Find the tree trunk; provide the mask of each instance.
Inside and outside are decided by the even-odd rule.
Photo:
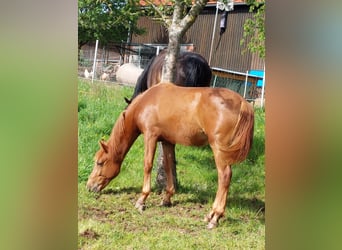
[[[158,143],[158,151],[159,149],[157,164],[158,167],[156,179],[156,183],[157,189],[161,192],[166,186],[166,174],[164,168],[164,157],[163,150],[161,144],[162,143]],[[173,151],[171,156],[173,159],[172,173],[173,175],[173,181],[175,189],[177,188],[178,184],[177,173],[176,169],[176,165],[175,152]]]
[[[169,28],[169,41],[168,45],[167,54],[165,58],[165,62],[163,66],[162,77],[162,82],[174,82],[176,74],[176,62],[180,49],[180,42],[184,33],[186,33],[182,29],[180,25],[180,21],[182,20],[182,14],[184,10],[185,5],[180,2],[181,1],[176,1],[173,16],[172,22]]]
[[[167,54],[165,60],[162,71],[162,82],[174,82],[176,77],[176,64],[180,49],[180,43],[183,33],[180,27],[179,23],[182,18],[182,14],[184,10],[184,6],[185,5],[176,0],[173,16],[172,22],[169,28],[169,41],[167,50]],[[164,159],[161,145],[159,143],[159,151],[157,177],[156,182],[159,189],[165,189],[166,185],[166,176],[164,166]],[[173,178],[173,183],[176,190],[178,185],[176,166],[175,156],[175,152],[172,152],[172,158],[174,159],[172,168]]]
[[[175,0],[175,3],[172,21],[168,28],[169,32],[169,41],[168,46],[167,53],[163,67],[162,74],[162,82],[174,82],[176,77],[176,64],[180,49],[180,43],[183,36],[195,21],[200,12],[206,4],[208,0],[196,0],[195,3],[185,17],[184,15],[187,7],[184,0]],[[164,162],[163,158],[162,147],[159,145],[158,170],[157,177],[156,181],[158,188],[163,189],[166,187],[166,176],[164,168]],[[174,187],[177,189],[178,182],[177,178],[176,163],[175,153],[172,151],[173,163],[174,163],[172,167]]]

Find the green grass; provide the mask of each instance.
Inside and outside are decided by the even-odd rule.
[[[117,117],[126,105],[123,98],[131,96],[133,89],[115,84],[91,83],[79,79],[79,136],[78,213],[79,231],[78,249],[265,249],[265,208],[264,135],[264,110],[256,109],[254,141],[252,149],[247,159],[243,162],[233,166],[233,175],[225,215],[220,221],[218,228],[210,231],[206,229],[206,224],[203,220],[204,216],[209,212],[217,190],[217,174],[212,153],[210,147],[192,147],[176,146],[177,168],[179,187],[173,198],[173,206],[169,208],[160,207],[161,195],[156,191],[156,187],[153,182],[152,192],[147,201],[147,207],[142,215],[133,207],[141,191],[143,176],[143,144],[142,135],[138,138],[124,160],[120,175],[116,178],[99,194],[89,193],[84,186],[93,166],[93,157],[99,147],[98,142],[101,138],[107,139]],[[152,180],[156,178],[156,167],[152,174]]]

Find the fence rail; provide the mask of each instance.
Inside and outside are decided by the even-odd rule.
[[[116,72],[122,63],[132,63],[140,68],[144,68],[152,57],[159,53],[163,49],[168,46],[164,44],[132,44],[129,46],[121,44],[98,48],[96,58],[95,73],[92,72],[94,61],[95,45],[87,45],[83,47],[80,52],[79,59],[78,74],[80,77],[91,78],[94,73],[94,79],[116,82]],[[213,76],[211,82],[211,87],[225,87],[237,92],[249,101],[253,101],[256,99],[264,96],[263,89],[264,79],[264,75],[257,74],[253,71],[247,71],[245,73],[214,67],[212,67]],[[185,44],[181,47],[184,50],[188,49],[191,44]]]

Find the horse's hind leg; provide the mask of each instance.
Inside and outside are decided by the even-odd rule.
[[[208,215],[206,216],[205,221],[209,222],[208,225],[208,229],[211,229],[217,226],[218,222],[219,219],[223,216],[225,209],[227,198],[229,188],[232,175],[232,173],[231,166],[225,163],[221,158],[221,153],[217,153],[219,154],[215,154],[215,160],[218,173],[218,189],[216,195],[215,200],[213,204],[212,209]]]
[[[153,161],[155,153],[157,140],[152,137],[147,135],[146,134],[144,138],[145,142],[145,146],[144,163],[144,180],[143,184],[142,193],[140,197],[137,201],[135,205],[135,206],[141,213],[145,208],[145,201],[150,193],[151,191],[151,173],[153,165]]]
[[[171,206],[171,198],[175,192],[175,189],[173,181],[172,167],[174,166],[174,161],[175,145],[167,142],[162,142],[163,154],[164,166],[167,179],[167,182],[164,196],[161,204],[164,206]]]

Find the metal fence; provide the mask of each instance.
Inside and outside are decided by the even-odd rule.
[[[131,63],[138,67],[143,69],[154,56],[167,47],[167,44],[127,44],[123,43],[119,44],[108,44],[104,46],[100,44],[96,49],[96,43],[91,43],[82,47],[79,53],[78,75],[81,77],[90,78],[94,75],[94,79],[99,80],[116,81],[115,74],[119,66],[125,63]],[[191,49],[194,44],[181,44],[181,51]],[[94,68],[95,73],[92,72]]]
[[[80,77],[91,78],[94,74],[94,79],[99,80],[116,81],[116,71],[123,63],[131,63],[140,68],[144,68],[153,56],[155,56],[159,51],[168,45],[128,44],[110,44],[105,46],[99,45],[96,49],[96,43],[91,43],[81,47],[83,48],[79,51],[78,70],[78,74]]]
[[[250,101],[254,101],[255,99],[259,98],[263,95],[264,87],[264,71],[260,71],[257,75],[256,71],[246,71],[246,73],[239,72],[220,68],[212,67],[213,76],[211,82],[211,87],[222,87],[230,89],[238,93],[246,99]]]
[[[131,63],[142,69],[146,66],[149,61],[163,49],[168,46],[165,44],[130,44],[130,47],[126,44],[113,44],[105,46],[100,46],[96,49],[95,44],[88,44],[90,45],[83,46],[80,52],[79,57],[78,75],[85,78],[116,82],[116,72],[122,63]],[[221,87],[228,88],[238,93],[246,99],[251,101],[264,96],[264,75],[256,74],[252,72],[243,73],[220,68],[212,67],[213,76],[211,82],[211,87]],[[193,44],[183,44],[180,50],[188,50]],[[95,75],[93,72],[94,68]],[[94,66],[94,61],[96,62]]]

